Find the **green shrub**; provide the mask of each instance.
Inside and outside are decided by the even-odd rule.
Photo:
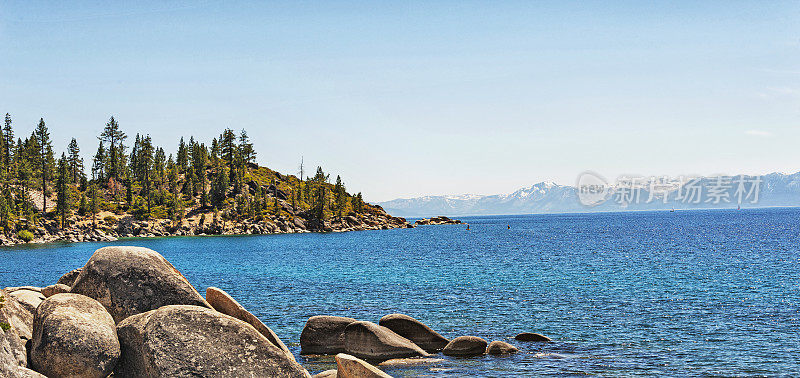
[[[117,218],[113,216],[110,215],[105,217],[104,216],[103,220],[105,224],[112,226],[117,223]]]
[[[34,234],[27,230],[21,230],[17,233],[17,237],[27,243],[31,242],[34,238]]]

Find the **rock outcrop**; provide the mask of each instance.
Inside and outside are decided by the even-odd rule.
[[[189,305],[170,305],[129,317],[118,324],[118,333],[123,352],[114,373],[115,377],[234,377],[309,377],[309,373],[296,362],[288,358],[282,350],[275,346],[252,326],[235,318],[207,308]]]
[[[382,361],[390,359],[423,356],[428,356],[428,353],[412,342],[389,329],[370,322],[362,321],[358,321],[350,324],[344,329],[344,348],[346,353],[359,358]]]
[[[306,355],[321,355],[341,353],[345,351],[344,344],[344,330],[348,325],[357,321],[356,319],[336,316],[312,316],[306,323],[300,335],[301,354]]]
[[[283,351],[290,360],[295,361],[294,355],[289,350],[279,337],[267,326],[251,313],[249,312],[227,293],[221,289],[213,287],[209,287],[206,291],[206,300],[215,310],[243,321],[251,325],[264,336],[274,345]]]
[[[88,297],[77,294],[62,293],[51,296],[38,307],[34,321],[34,334],[30,354],[32,367],[37,371],[51,377],[106,377],[112,372],[120,354],[120,345],[117,338],[116,325],[112,317],[100,303]]]
[[[383,317],[379,320],[379,325],[385,327],[402,336],[410,340],[427,352],[436,352],[442,350],[450,341],[439,334],[423,323],[407,315],[401,314],[391,314]]]
[[[105,307],[117,323],[130,316],[169,305],[178,304],[193,305],[212,308],[186,279],[160,254],[147,248],[135,247],[104,247],[96,251],[83,268],[73,284],[71,292],[88,296],[97,300]]]
[[[461,224],[462,222],[458,220],[451,219],[445,216],[439,216],[437,217],[433,217],[428,219],[424,218],[416,221],[413,225],[433,225],[454,224]]]
[[[392,377],[376,367],[360,359],[350,355],[342,353],[335,355],[335,359],[337,363],[337,378],[390,378]]]
[[[486,353],[487,347],[487,341],[479,337],[471,336],[460,336],[450,341],[450,343],[443,349],[442,354],[449,356],[453,356],[464,357],[482,355]]]
[[[518,352],[518,348],[508,343],[501,341],[495,340],[490,343],[486,351],[488,354],[497,355],[509,354]]]

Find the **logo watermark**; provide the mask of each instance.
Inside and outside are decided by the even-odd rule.
[[[578,176],[576,188],[578,200],[583,206],[592,207],[611,201],[622,207],[640,204],[650,204],[655,202],[694,205],[754,204],[758,203],[762,180],[762,176],[749,176],[745,175],[731,176],[720,175],[707,177],[697,176],[619,176],[614,183],[609,183],[603,176],[591,171],[585,171]]]

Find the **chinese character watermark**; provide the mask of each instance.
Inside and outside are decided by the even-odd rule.
[[[746,203],[757,204],[763,180],[761,176],[729,176],[721,175],[708,177],[690,176],[671,177],[667,176],[620,176],[614,183],[610,183],[597,173],[587,171],[579,175],[576,188],[578,199],[582,205],[591,207],[600,205],[610,200],[622,207],[640,204],[649,204],[657,202],[664,204],[676,204],[718,206],[728,204],[742,205]]]

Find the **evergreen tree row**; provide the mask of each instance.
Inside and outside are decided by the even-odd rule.
[[[6,114],[0,144],[0,228],[5,233],[36,227],[43,222],[56,222],[62,229],[76,222],[89,222],[96,226],[100,212],[107,211],[117,216],[129,214],[139,219],[170,219],[179,222],[188,215],[213,212],[215,222],[219,218],[233,220],[252,219],[258,221],[270,215],[292,214],[315,220],[361,213],[372,209],[363,202],[361,194],[349,195],[340,177],[336,177],[335,185],[329,182],[329,175],[319,167],[313,177],[305,179],[301,170],[300,177],[283,175],[256,164],[256,152],[246,132],[237,133],[227,128],[207,146],[191,137],[188,142],[181,138],[174,155],[153,144],[151,136],[137,134],[132,141],[112,116],[98,137],[98,145],[87,174],[77,141],[73,137],[57,159],[46,123],[42,118],[30,136],[23,139],[14,135],[11,115]]]

